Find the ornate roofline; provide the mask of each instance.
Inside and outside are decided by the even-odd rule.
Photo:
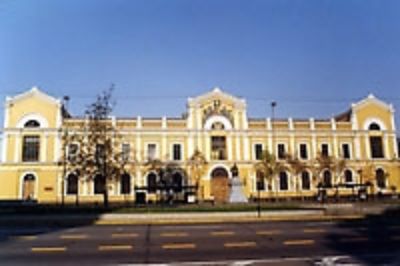
[[[218,98],[233,102],[234,103],[236,108],[245,109],[246,107],[246,102],[243,98],[239,98],[227,93],[223,91],[220,88],[216,87],[211,91],[209,92],[193,98],[189,97],[187,101],[188,103],[188,107],[195,107],[199,105],[202,102],[209,99],[214,98]]]

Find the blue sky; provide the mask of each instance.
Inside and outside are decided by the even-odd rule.
[[[249,115],[255,117],[270,116],[269,101],[278,101],[277,117],[329,117],[348,108],[350,103],[366,96],[371,92],[399,108],[400,66],[400,1],[378,0],[331,0],[289,0],[252,0],[167,0],[142,1],[126,0],[103,1],[99,0],[0,0],[0,98],[15,94],[36,85],[53,96],[61,97],[68,94],[71,98],[70,107],[75,115],[82,114],[84,106],[93,100],[96,94],[114,82],[116,89],[115,95],[117,102],[115,114],[122,116],[160,116],[165,115],[178,116],[185,111],[186,97],[199,95],[217,86],[230,93],[247,98]],[[2,108],[0,116],[3,120]]]

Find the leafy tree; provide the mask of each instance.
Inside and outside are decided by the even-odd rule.
[[[156,173],[158,177],[157,183],[157,187],[161,190],[162,194],[161,195],[161,202],[169,201],[170,202],[172,201],[177,192],[181,192],[177,190],[179,185],[175,183],[174,176],[178,171],[183,178],[187,176],[185,171],[182,169],[178,163],[171,161],[163,161],[159,159],[148,159],[146,163],[145,162],[145,167],[147,171],[152,171]]]
[[[287,168],[284,163],[281,162],[276,159],[275,155],[271,154],[268,150],[269,149],[266,149],[262,151],[261,160],[255,163],[254,167],[258,177],[267,180],[268,184],[268,189],[271,193],[272,191],[272,184],[274,179],[281,171],[285,171]]]
[[[199,194],[202,189],[201,182],[201,178],[204,174],[206,170],[208,162],[207,161],[203,153],[197,149],[196,149],[193,154],[189,159],[187,163],[190,174],[191,185],[192,184],[196,185],[197,191],[197,197],[201,196]]]
[[[297,157],[296,157],[289,154],[286,157],[286,161],[289,167],[289,169],[292,175],[292,184],[293,182],[296,189],[296,193],[298,193],[301,191],[300,188],[300,182],[299,180],[301,173],[307,169],[307,165]]]

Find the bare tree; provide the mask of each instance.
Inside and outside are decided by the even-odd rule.
[[[125,166],[127,162],[124,158],[121,148],[121,141],[122,137],[119,133],[115,125],[110,117],[112,111],[115,104],[112,98],[114,87],[112,86],[107,90],[105,90],[97,96],[96,100],[88,106],[85,112],[85,121],[78,126],[80,126],[79,133],[71,134],[64,140],[67,144],[63,147],[67,147],[71,144],[78,143],[79,147],[79,151],[74,160],[68,160],[64,158],[68,163],[70,169],[79,174],[79,180],[85,178],[85,181],[95,181],[95,189],[97,193],[103,194],[103,203],[105,207],[109,207],[109,184],[118,180],[125,171]],[[101,181],[95,180],[97,177]]]

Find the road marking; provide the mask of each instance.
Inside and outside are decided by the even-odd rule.
[[[129,250],[133,249],[133,246],[131,245],[100,245],[99,247],[98,245],[98,250],[101,251],[106,251],[123,250]]]
[[[19,240],[33,240],[37,239],[37,236],[33,235],[28,235],[22,236],[23,235],[19,236],[14,237]]]
[[[63,239],[86,239],[88,236],[84,234],[76,234],[74,235],[61,235],[60,238]]]
[[[131,237],[133,238],[138,236],[138,234],[136,233],[114,233],[110,236],[113,238],[131,238]]]
[[[400,225],[396,225],[394,226],[389,226],[389,229],[400,229]]]
[[[184,232],[169,232],[165,233],[161,233],[160,236],[163,237],[184,237],[188,236],[188,233]]]
[[[270,230],[268,231],[257,231],[256,234],[259,235],[277,235],[283,233],[279,230]]]
[[[391,238],[392,240],[396,240],[396,241],[400,240],[400,236],[392,236]]]
[[[238,248],[251,247],[255,247],[257,245],[256,242],[248,241],[244,241],[246,242],[232,242],[224,243],[224,247],[229,248]]]
[[[305,239],[301,240],[288,240],[283,242],[284,245],[312,245],[316,242],[314,240],[310,239]]]
[[[65,247],[32,247],[31,250],[31,252],[65,252],[67,248]]]
[[[345,238],[339,240],[342,242],[356,242],[367,241],[369,240],[368,237],[351,237],[349,238]]]
[[[326,230],[321,228],[311,228],[307,229],[304,229],[303,232],[306,233],[322,233],[326,232]]]
[[[192,249],[196,248],[196,245],[193,243],[168,243],[170,244],[166,244],[162,245],[162,248],[165,249]]]
[[[233,231],[215,231],[210,233],[212,234],[210,235],[215,236],[231,236],[235,234]]]

